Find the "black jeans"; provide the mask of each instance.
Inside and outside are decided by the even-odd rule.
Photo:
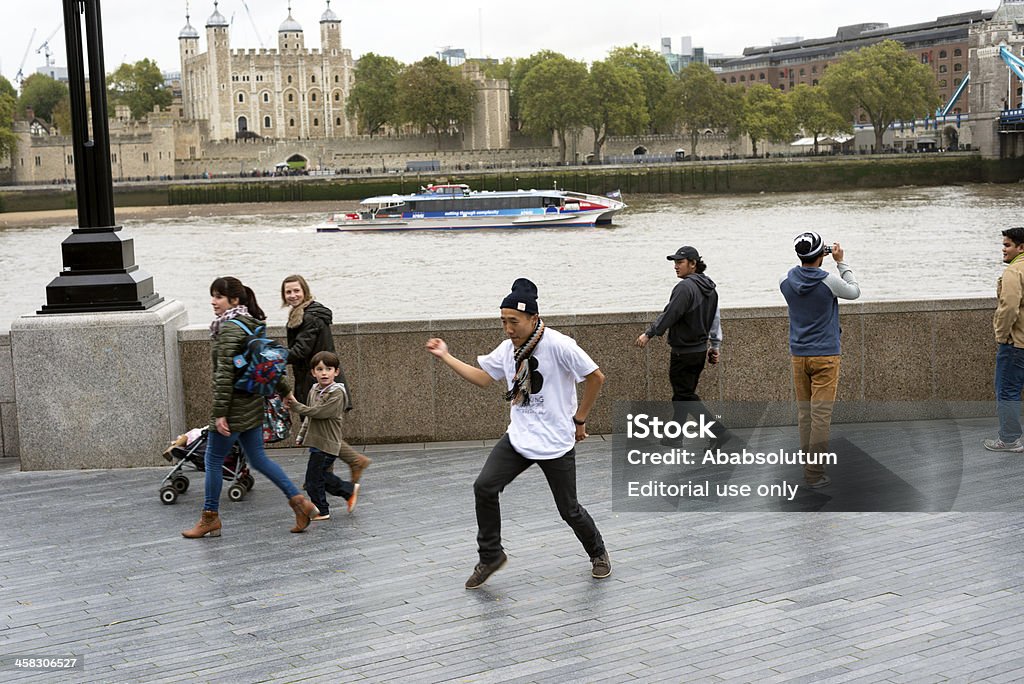
[[[327,493],[347,499],[353,494],[353,486],[351,482],[342,480],[329,470],[337,457],[315,448],[310,448],[305,479],[305,487],[310,499],[317,507],[321,514],[329,514],[329,506],[326,495]]]
[[[715,419],[717,424],[712,431],[717,437],[722,438],[728,433],[721,421],[714,418],[714,414],[708,411],[696,391],[700,376],[705,366],[707,353],[703,352],[679,353],[673,352],[670,359],[669,376],[673,391],[673,420],[681,424],[686,421],[688,415],[696,417],[703,414],[710,420]]]
[[[493,563],[502,551],[499,493],[520,474],[535,463],[542,469],[561,517],[570,526],[590,557],[600,556],[605,550],[603,540],[591,516],[578,502],[576,488],[575,449],[556,459],[533,461],[522,456],[514,449],[507,434],[494,446],[474,484],[474,489],[478,527],[478,549],[481,562]]]

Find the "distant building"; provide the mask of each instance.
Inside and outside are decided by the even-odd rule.
[[[756,83],[766,84],[781,90],[790,90],[798,84],[817,85],[828,66],[848,52],[889,39],[902,43],[909,52],[933,70],[942,101],[949,100],[968,73],[969,31],[973,25],[990,21],[995,12],[981,10],[940,17],[933,21],[895,27],[879,22],[863,23],[839,28],[835,36],[828,38],[799,40],[762,47],[747,47],[742,56],[722,63],[719,70],[720,79],[726,83],[749,85]],[[967,112],[966,100],[950,113]]]
[[[287,17],[278,28],[278,49],[231,50],[228,20],[219,13],[216,0],[213,13],[206,21],[206,52],[199,52],[200,33],[187,20],[179,35],[182,103],[184,119],[208,121],[210,140],[222,140],[256,136],[280,139],[312,139],[350,136],[355,132],[355,123],[346,116],[345,108],[354,77],[354,62],[350,51],[342,47],[341,20],[330,8],[330,0],[320,19],[321,49],[306,49],[303,28],[292,16],[290,5]]]
[[[448,65],[454,67],[462,66],[467,61],[466,53],[463,48],[456,48],[446,47],[437,53],[437,58]]]

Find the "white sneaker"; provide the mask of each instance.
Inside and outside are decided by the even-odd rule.
[[[993,439],[984,440],[983,443],[984,447],[990,451],[1003,452],[1024,453],[1024,444],[1022,444],[1020,438],[1007,444],[1000,439]]]

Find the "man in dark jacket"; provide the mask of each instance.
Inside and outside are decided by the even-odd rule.
[[[718,363],[722,337],[716,284],[705,274],[706,266],[695,247],[684,246],[665,258],[674,262],[675,272],[680,281],[675,285],[665,309],[636,341],[637,347],[644,348],[650,339],[668,332],[667,338],[671,351],[669,378],[673,389],[674,421],[682,423],[687,413],[709,415],[696,391],[700,376],[707,362],[713,365]],[[710,445],[713,450],[726,439],[728,434],[719,423],[713,430],[716,436]],[[672,440],[662,440],[664,444],[676,446]]]
[[[801,263],[780,279],[780,288],[787,302],[790,327],[789,341],[798,414],[801,450],[808,454],[828,452],[831,416],[838,387],[841,349],[838,298],[855,299],[860,296],[860,288],[851,269],[844,261],[844,252],[839,243],[827,247],[818,233],[806,232],[795,237],[794,247]],[[821,463],[804,464],[804,475],[807,486],[814,488],[826,486],[832,482]],[[820,268],[827,253],[833,256],[839,275],[831,274]]]

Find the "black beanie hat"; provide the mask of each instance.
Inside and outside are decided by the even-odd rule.
[[[500,308],[506,308],[524,312],[528,314],[538,314],[537,297],[537,288],[535,284],[526,278],[518,278],[513,282],[511,291],[502,301]]]

